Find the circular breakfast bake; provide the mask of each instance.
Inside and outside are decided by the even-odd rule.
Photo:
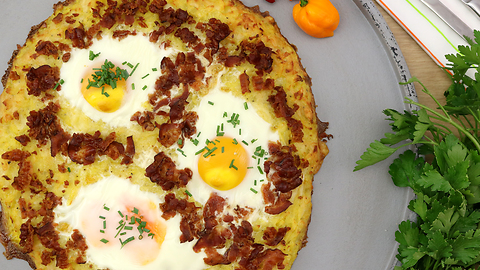
[[[317,118],[309,79],[294,49],[281,34],[272,17],[234,0],[174,0],[124,0],[120,1],[68,0],[54,5],[54,14],[31,31],[24,46],[14,53],[8,70],[2,80],[4,90],[0,97],[0,162],[1,240],[6,249],[6,257],[26,259],[33,269],[93,269],[289,269],[304,244],[311,211],[312,180],[328,151],[324,142],[326,125]]]

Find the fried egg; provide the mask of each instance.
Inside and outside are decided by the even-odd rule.
[[[88,117],[94,121],[101,120],[111,126],[115,127],[122,126],[127,127],[131,125],[130,117],[136,112],[144,110],[144,104],[148,99],[148,95],[154,91],[155,81],[161,75],[160,64],[162,59],[174,53],[174,48],[161,48],[149,41],[147,36],[139,35],[130,35],[120,41],[109,36],[105,36],[99,40],[94,40],[93,44],[87,49],[72,48],[70,60],[63,64],[60,71],[62,86],[59,94],[68,100],[71,105],[78,108]]]
[[[203,97],[199,105],[195,110],[199,117],[196,126],[198,133],[184,143],[184,147],[179,150],[178,161],[181,168],[189,167],[193,173],[192,178],[187,185],[187,189],[194,199],[203,204],[208,200],[210,194],[214,192],[228,200],[230,205],[263,209],[264,204],[260,189],[261,185],[267,180],[263,164],[268,157],[268,142],[278,142],[280,136],[272,129],[271,125],[260,117],[251,104],[243,99],[223,91],[218,86]]]
[[[161,201],[158,195],[140,190],[138,185],[132,184],[129,180],[113,176],[108,176],[93,184],[81,188],[77,195],[69,206],[64,198],[63,204],[55,208],[55,222],[59,224],[66,223],[73,229],[78,229],[85,238],[88,246],[87,253],[87,260],[97,265],[100,269],[131,270],[169,269],[174,270],[198,270],[207,268],[203,260],[205,252],[194,253],[193,249],[194,241],[180,244],[180,214],[168,220],[163,219],[159,205]],[[183,255],[179,260],[178,254]]]

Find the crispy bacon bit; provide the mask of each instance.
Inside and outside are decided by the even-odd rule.
[[[123,145],[123,144],[120,143],[115,141],[111,143],[110,143],[105,151],[105,153],[106,155],[114,160],[118,159],[119,157],[124,155],[125,153],[125,149]]]
[[[244,54],[246,59],[249,63],[254,65],[256,69],[260,71],[264,71],[268,73],[271,72],[273,63],[272,54],[273,52],[271,48],[265,46],[265,45],[261,40],[256,43],[251,43],[244,41],[241,43],[242,49],[242,54]]]
[[[22,161],[31,155],[29,152],[20,150],[21,149],[15,149],[10,151],[9,151],[2,154],[2,159],[4,159],[12,161]]]
[[[264,169],[266,174],[269,179],[274,185],[276,190],[281,192],[286,193],[294,189],[303,183],[301,178],[302,172],[298,167],[300,164],[298,156],[294,157],[292,154],[292,149],[287,146],[281,146],[274,143],[269,143],[269,151],[272,157],[271,159],[266,161],[264,165]]]
[[[289,227],[284,227],[277,229],[273,227],[269,227],[264,230],[264,232],[263,239],[267,242],[264,244],[271,246],[275,246],[279,244],[283,239],[286,234],[290,229]]]
[[[191,31],[187,28],[180,28],[182,29],[178,29],[175,33],[175,37],[176,37],[180,38],[183,42],[189,45],[196,44],[198,41],[198,37]]]
[[[69,61],[71,56],[71,54],[72,53],[68,52],[64,54],[63,53],[62,60],[64,63],[65,63]]]
[[[40,96],[41,93],[54,88],[59,80],[60,79],[59,74],[59,67],[51,67],[47,65],[44,65],[37,68],[31,68],[26,75],[28,91],[28,95]],[[60,86],[57,86],[57,90],[59,90]]]
[[[73,16],[66,16],[65,18],[65,22],[69,24],[74,24],[76,21]]]
[[[170,107],[170,111],[169,115],[171,121],[176,121],[182,119],[183,114],[185,106],[187,103],[187,99],[190,93],[187,89],[184,89],[183,93],[179,96],[176,97],[172,99],[169,105]]]
[[[266,203],[265,212],[272,215],[276,215],[281,213],[287,209],[292,203],[288,200],[291,198],[292,192],[285,193],[275,192],[270,189],[270,183],[269,183],[262,185],[261,191],[265,202]]]
[[[82,27],[72,28],[65,30],[65,38],[68,39],[72,40],[72,46],[77,48],[82,49],[86,48],[86,42],[85,37],[86,39],[86,33],[83,27],[82,25]]]
[[[269,96],[268,100],[274,110],[277,117],[282,117],[286,119],[289,127],[292,132],[292,140],[295,142],[303,142],[303,124],[299,120],[293,119],[292,115],[293,116],[299,107],[296,103],[293,108],[289,107],[287,103],[287,99],[286,94],[282,87],[275,87],[276,94]]]
[[[121,40],[125,38],[130,35],[135,36],[137,35],[136,31],[122,30],[121,30],[114,31],[113,36],[113,37],[119,39],[117,40]]]
[[[134,143],[133,138],[134,137],[130,136],[128,137],[127,138],[127,143],[125,151],[125,155],[121,163],[123,165],[127,165],[133,163],[133,158],[135,154],[135,147]]]
[[[68,155],[72,161],[80,164],[87,165],[91,164],[95,161],[96,157],[97,150],[103,141],[100,137],[100,132],[97,131],[94,135],[86,134],[82,134],[74,133],[68,145]]]
[[[178,72],[174,63],[170,58],[166,57],[164,57],[161,62],[161,66],[162,74],[157,80],[155,84],[155,89],[161,93],[165,95],[170,96],[169,91],[174,85],[178,86],[180,82]]]
[[[15,71],[10,71],[9,78],[10,79],[15,81],[20,79],[20,75]]]
[[[34,235],[34,229],[32,225],[30,219],[28,219],[27,222],[23,223],[20,228],[20,241],[19,243],[23,250],[23,252],[28,253],[33,251]]]
[[[214,55],[218,51],[220,42],[230,35],[231,31],[228,25],[215,18],[210,18],[208,24],[208,29],[205,30],[206,35],[207,39],[206,47],[210,49]]]
[[[160,125],[159,130],[159,139],[158,139],[161,144],[166,147],[169,147],[176,143],[179,139],[181,135],[181,125],[176,123],[164,123]]]
[[[144,112],[137,112],[131,117],[130,121],[135,121],[141,126],[143,130],[148,131],[153,131],[155,128],[154,119],[154,115],[152,112],[146,111]]]
[[[30,143],[30,138],[26,135],[19,135],[21,136],[16,136],[15,138],[22,146],[26,146],[28,143],[29,141]]]
[[[63,19],[63,14],[61,13],[58,14],[51,20],[56,24],[60,23]]]
[[[160,36],[161,35],[165,33],[165,27],[163,26],[158,26],[160,27],[156,30],[151,32],[149,37],[149,41],[155,43],[157,42]]]
[[[242,63],[243,58],[239,56],[229,56],[226,58],[225,65],[227,67],[232,67],[238,65]]]
[[[35,50],[38,55],[53,56],[57,57],[59,51],[57,47],[53,42],[49,41],[39,41],[37,44],[36,48]]]
[[[157,154],[154,158],[154,162],[146,168],[146,176],[150,178],[151,181],[161,186],[163,190],[170,190],[175,187],[185,187],[192,176],[193,172],[188,168],[177,170],[175,164],[169,156],[162,152]]]

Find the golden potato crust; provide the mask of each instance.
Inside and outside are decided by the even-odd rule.
[[[265,206],[254,220],[248,209],[239,209],[242,214],[233,226],[250,231],[245,239],[246,247],[236,254],[218,251],[235,245],[233,238],[227,238],[221,245],[204,247],[211,252],[205,263],[212,269],[290,269],[300,249],[306,244],[307,230],[310,220],[313,175],[319,170],[328,151],[325,141],[328,124],[319,120],[316,114],[310,78],[301,64],[295,48],[282,35],[273,18],[267,12],[261,13],[258,7],[249,8],[238,0],[120,0],[68,0],[54,5],[54,13],[42,23],[33,27],[24,45],[14,52],[2,81],[4,90],[0,96],[0,201],[2,208],[0,223],[0,240],[5,247],[7,259],[16,258],[25,259],[33,269],[89,269],[97,267],[88,258],[86,241],[81,233],[64,224],[54,223],[55,206],[73,201],[80,188],[100,181],[99,175],[113,175],[127,179],[162,198],[174,198],[199,207],[193,215],[205,215],[203,206],[187,195],[185,186],[179,179],[188,175],[188,171],[175,169],[175,161],[182,139],[189,139],[194,133],[196,119],[193,110],[204,96],[215,87],[218,78],[222,89],[251,103],[256,111],[280,136],[280,142],[270,142],[270,157],[263,165],[268,176],[258,195],[264,198]],[[159,47],[176,49],[177,54],[161,62],[162,73],[143,111],[132,114],[132,127],[116,127],[102,121],[93,121],[59,94],[63,90],[58,72],[70,58],[73,49],[87,50],[94,41],[107,37],[121,40],[130,35],[143,35]],[[173,79],[172,71],[188,70],[195,79],[189,80],[180,73],[178,81]],[[193,234],[191,241],[199,241],[202,235],[215,233],[205,230]],[[173,179],[159,173],[163,167],[175,172]],[[166,131],[164,124],[173,124],[174,129]],[[196,63],[180,62],[183,57]],[[212,196],[212,203],[223,200]],[[158,163],[160,156],[169,162]],[[206,224],[198,223],[197,227],[204,228]],[[167,200],[161,207],[169,207]]]

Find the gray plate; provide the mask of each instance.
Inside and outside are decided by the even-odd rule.
[[[273,4],[260,0],[244,0],[247,5],[259,4],[262,11],[268,10],[290,42],[296,45],[303,64],[313,80],[313,89],[318,107],[317,112],[321,120],[330,122],[329,132],[335,137],[327,143],[331,151],[314,181],[313,212],[307,247],[301,250],[293,270],[324,269],[328,270],[345,269],[392,269],[395,263],[396,245],[394,233],[399,223],[410,215],[406,207],[412,195],[408,190],[395,187],[387,173],[390,160],[354,173],[355,162],[372,141],[381,137],[390,129],[381,110],[388,108],[400,110],[409,109],[402,103],[405,96],[417,99],[412,85],[400,86],[398,82],[407,80],[410,76],[404,60],[392,34],[374,4],[367,0],[331,0],[341,14],[341,22],[333,38],[321,39],[312,38],[302,32],[292,20],[291,10],[295,2],[280,0]],[[17,44],[23,44],[31,26],[40,22],[52,13],[51,5],[59,0],[0,0],[0,70],[6,70],[6,64]],[[0,268],[15,270],[30,269],[25,262],[18,260],[8,261],[0,255]]]

